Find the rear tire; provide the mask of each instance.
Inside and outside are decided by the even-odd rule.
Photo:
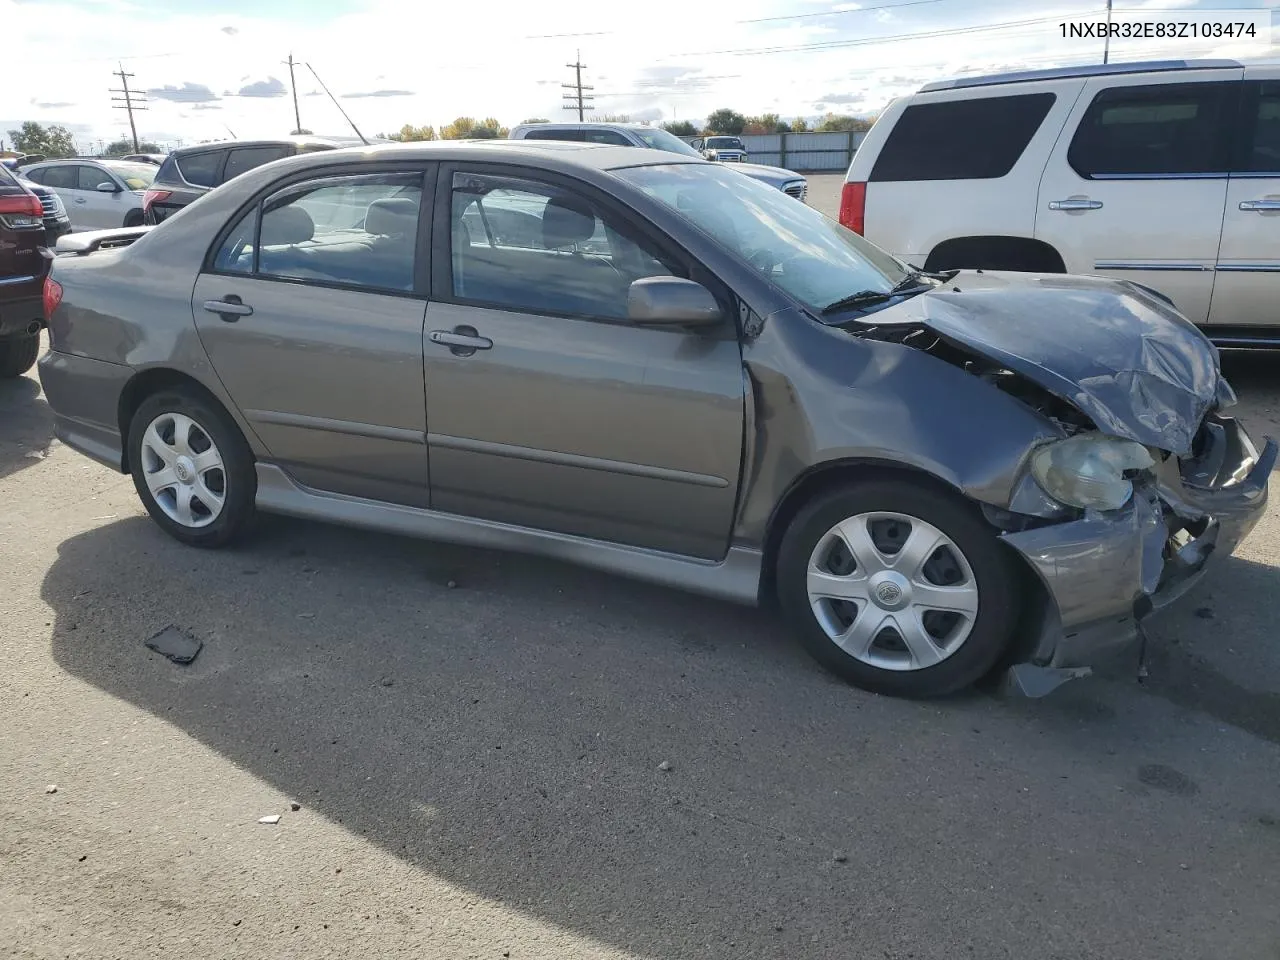
[[[863,481],[821,495],[799,511],[784,535],[777,560],[777,587],[781,607],[806,650],[818,661],[850,683],[874,692],[907,697],[937,697],[969,687],[992,669],[1009,647],[1019,612],[1018,581],[1011,556],[978,510],[962,498],[917,480]]]
[[[128,211],[125,217],[123,225],[124,228],[130,228],[143,225],[144,219],[144,215],[142,209]]]
[[[0,339],[0,379],[13,379],[26,373],[35,363],[38,357],[41,337],[37,334],[24,334]]]
[[[207,548],[224,547],[249,531],[255,515],[256,477],[252,452],[235,423],[217,403],[191,387],[172,387],[147,397],[134,413],[129,427],[128,458],[135,487],[150,516],[171,536],[188,545]]]

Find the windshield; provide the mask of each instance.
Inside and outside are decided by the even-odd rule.
[[[124,182],[129,190],[144,190],[152,184],[159,168],[148,163],[125,162],[110,162],[104,164],[108,169]]]
[[[657,128],[650,129],[638,129],[633,131],[651,148],[693,157],[702,158],[697,150],[667,131]]]
[[[743,149],[743,143],[736,137],[719,136],[708,138],[706,142],[707,149],[718,148]]]
[[[696,225],[748,263],[751,267],[816,313],[851,294],[864,291],[888,293],[909,274],[908,268],[889,254],[805,204],[768,185],[720,165],[674,164],[614,170],[615,175],[633,184]]]

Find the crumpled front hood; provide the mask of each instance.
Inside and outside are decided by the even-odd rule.
[[[938,289],[873,315],[867,321],[916,322],[947,340],[993,360],[1076,406],[1103,432],[1182,455],[1189,454],[1199,425],[1217,396],[1219,376],[1217,350],[1199,330],[1165,303],[1128,283],[1091,277],[963,272]]]

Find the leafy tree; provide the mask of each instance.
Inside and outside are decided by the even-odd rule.
[[[131,139],[122,138],[107,145],[102,152],[103,157],[116,157],[136,153],[159,153],[163,152],[159,146],[153,142],[145,141],[139,141],[139,149],[135,151]]]
[[[470,117],[458,117],[452,123],[442,127],[439,133],[440,138],[445,140],[468,139],[483,139],[504,138],[509,135],[509,128],[502,126],[499,121],[491,117],[479,122]]]
[[[378,139],[387,139],[400,142],[409,142],[432,141],[437,139],[436,130],[430,125],[416,127],[411,124],[405,124],[398,132],[387,134],[377,134]]]
[[[775,133],[780,123],[780,119],[777,114],[769,113],[757,116],[748,117],[742,132],[746,134],[758,135]]]
[[[779,134],[784,134],[791,131],[791,126],[786,121],[778,120],[775,124],[773,132]]]
[[[832,113],[827,113],[817,127],[818,132],[864,132],[870,128],[871,122],[865,119],[846,115],[839,115]]]
[[[548,123],[551,121],[546,118],[528,118],[521,122],[524,124],[539,124]]]
[[[797,117],[792,122],[790,126],[790,132],[801,133],[809,131],[809,124],[805,117]]]
[[[734,135],[742,135],[747,119],[741,114],[729,108],[722,108],[715,111],[707,117],[706,131],[711,134]]]
[[[605,113],[598,118],[600,122],[613,123],[632,123],[632,118],[629,114],[621,113]]]
[[[15,151],[30,154],[41,154],[50,158],[70,157],[77,154],[71,133],[65,128],[59,125],[52,125],[47,128],[33,121],[24,121],[20,130],[9,130],[8,134]]]
[[[661,124],[662,129],[678,137],[694,137],[698,135],[698,130],[692,122],[681,120],[683,121],[672,121]]]

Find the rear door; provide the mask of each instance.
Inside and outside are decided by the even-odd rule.
[[[421,335],[426,301],[426,232],[419,236],[425,166],[410,169],[362,170],[292,184],[267,197],[227,233],[195,285],[192,308],[200,338],[221,381],[276,463],[301,483],[312,488],[407,505],[428,506],[426,429]]]
[[[642,277],[687,272],[687,266],[655,233],[574,181],[546,179],[517,169],[443,164],[437,190],[432,299],[427,311],[425,355],[433,509],[709,559],[724,557],[732,524],[742,453],[744,387],[739,342],[731,320],[713,332],[635,327],[626,320],[629,283]]]
[[[1219,326],[1280,326],[1276,297],[1280,282],[1280,68],[1251,66],[1246,69],[1232,173],[1227,186],[1225,212],[1208,324]]]
[[[71,221],[73,230],[81,230],[92,229],[93,215],[87,208],[88,202],[80,188],[80,166],[76,164],[58,164],[28,171],[28,175],[38,183],[44,184],[55,191],[61,199]]]
[[[1040,184],[1035,235],[1061,252],[1068,273],[1097,274],[1140,282],[1165,293],[1192,322],[1204,323],[1208,317],[1228,182],[1230,133],[1238,106],[1242,70],[1178,71],[1175,82],[1166,74],[1090,78],[1052,154]]]

